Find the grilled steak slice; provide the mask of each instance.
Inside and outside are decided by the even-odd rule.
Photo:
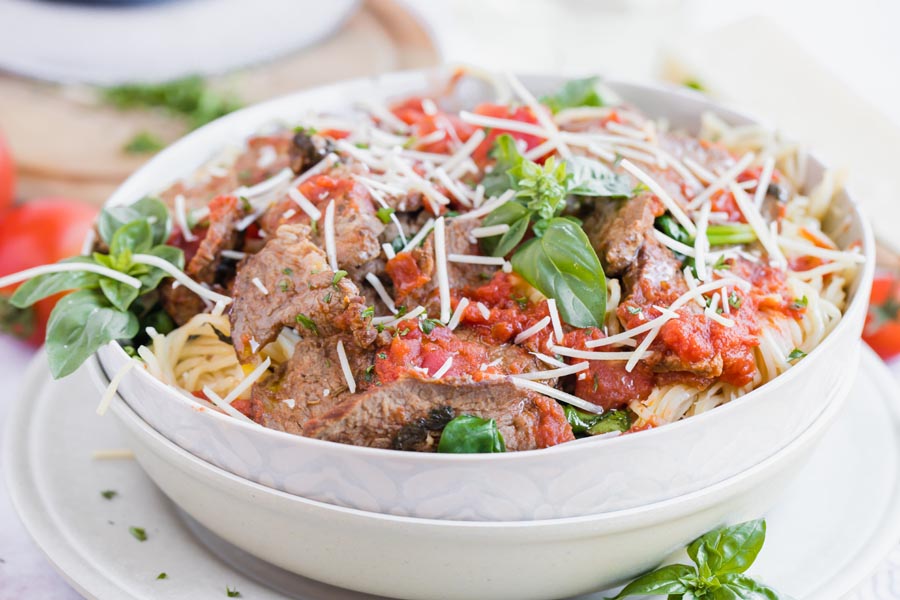
[[[360,349],[346,337],[323,338],[313,335],[306,335],[295,345],[293,357],[279,370],[253,386],[251,397],[251,416],[259,423],[270,428],[300,435],[304,423],[310,419],[325,413],[347,397],[348,389],[339,361],[336,348],[338,338],[343,340],[351,370],[358,385],[363,386],[367,385],[367,368],[373,364],[372,351]]]
[[[508,450],[525,450],[545,447],[574,439],[561,407],[553,400],[526,392],[505,380],[475,383],[440,382],[412,377],[405,377],[389,385],[377,386],[347,399],[324,414],[309,421],[302,430],[305,436],[356,445],[387,448],[400,446],[421,451],[435,451],[438,442],[437,433],[430,428],[437,424],[426,422],[435,417],[435,413],[452,411],[455,416],[465,414],[495,419]],[[421,425],[424,418],[426,434],[417,442],[411,429]]]
[[[222,291],[226,289],[233,276],[234,262],[221,256],[221,251],[234,249],[240,241],[240,235],[236,228],[238,221],[242,218],[244,213],[237,198],[233,196],[218,196],[209,203],[209,225],[193,256],[189,257],[184,273],[199,282],[207,284]],[[183,286],[173,287],[171,281],[161,287],[161,298],[164,309],[170,314],[178,325],[182,325],[195,315],[203,311],[206,305],[201,298]]]
[[[290,167],[295,174],[299,175],[314,166],[324,158],[330,150],[330,144],[328,140],[321,136],[308,134],[305,130],[296,132],[291,140],[291,144],[288,152]]]
[[[624,278],[625,296],[618,309],[618,317],[631,328],[658,315],[654,305],[666,307],[688,290],[681,268],[681,264],[671,251],[649,235],[645,240],[634,263],[627,271]],[[723,359],[710,340],[710,327],[721,327],[716,324],[711,324],[696,304],[691,303],[679,310],[681,317],[668,322],[661,328],[658,338],[650,347],[656,352],[655,357],[647,361],[655,371],[687,372],[705,378],[717,377],[723,373]]]
[[[652,194],[646,193],[619,202],[607,201],[598,205],[595,210],[584,222],[584,228],[604,266],[604,271],[610,276],[617,276],[624,272],[635,260],[648,234],[652,232],[655,218],[664,213],[663,205]]]
[[[242,359],[248,358],[257,345],[262,346],[275,339],[282,327],[305,327],[323,336],[329,336],[339,332],[349,332],[358,345],[367,346],[373,343],[376,333],[362,314],[366,307],[356,285],[346,277],[336,280],[334,272],[329,268],[325,253],[309,240],[310,229],[303,225],[283,225],[260,252],[250,257],[239,266],[233,292],[234,303],[231,312],[232,334],[236,351]]]

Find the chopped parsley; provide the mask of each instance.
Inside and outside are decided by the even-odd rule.
[[[792,304],[791,307],[797,310],[805,309],[808,305],[808,299],[805,295],[801,298],[795,298]]]
[[[391,221],[391,217],[394,213],[396,209],[389,207],[380,207],[376,212],[376,216],[383,222],[381,223],[387,224]]]
[[[132,536],[139,541],[142,542],[147,541],[148,537],[144,528],[132,526],[133,527],[129,527],[129,531]]]
[[[348,275],[347,271],[343,270],[339,270],[334,273],[332,280],[332,285],[335,286],[345,277]]]
[[[290,287],[291,287],[291,283],[290,280],[284,279],[285,280],[281,280],[278,284],[278,289],[282,292],[287,292]]]
[[[148,131],[141,131],[134,136],[123,148],[124,152],[131,154],[149,154],[157,152],[165,147],[165,143]]]
[[[232,598],[238,598],[242,597],[241,593],[235,588],[233,589],[227,586],[226,587],[226,593],[227,597]]]
[[[239,196],[241,202],[242,208],[245,212],[249,213],[253,211],[253,207],[249,200],[244,196]]]
[[[284,268],[282,271],[283,274],[289,276],[293,274],[293,269],[289,268]]]
[[[630,314],[635,315],[641,314],[644,310],[640,307],[632,306],[627,306],[627,309]]]
[[[330,290],[325,296],[323,299],[325,303],[330,303],[332,298],[332,293]]]
[[[101,492],[101,496],[105,499],[108,500],[112,500],[115,496],[119,495],[117,494],[119,493],[113,490],[106,490]]]
[[[158,574],[156,578],[158,580],[163,580],[168,579],[168,576],[166,572],[162,572]]]
[[[799,349],[795,348],[795,349],[791,351],[787,358],[788,361],[794,361],[806,357],[807,353]]]
[[[294,133],[300,133],[305,134],[309,136],[315,135],[319,131],[315,128],[310,126],[310,127],[299,125],[293,128]]]
[[[431,319],[427,318],[423,318],[419,320],[419,327],[422,332],[426,334],[430,334],[439,323],[438,321]]]
[[[377,357],[382,360],[386,360],[388,357],[386,353],[385,352],[381,352],[377,354]]]
[[[370,318],[374,317],[374,314],[375,310],[374,306],[367,306],[361,313],[362,318]]]
[[[317,335],[319,335],[318,327],[314,321],[307,316],[301,313],[296,316],[296,322]]]
[[[375,365],[373,364],[374,365],[369,365],[365,370],[365,377],[366,381],[370,381],[373,379],[374,375]]]
[[[737,309],[741,308],[742,302],[742,298],[736,294],[733,290],[728,297],[728,302],[731,307]]]

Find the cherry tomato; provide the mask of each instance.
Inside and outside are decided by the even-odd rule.
[[[98,212],[95,206],[70,199],[53,197],[34,200],[20,206],[14,207],[0,214],[0,276],[6,275],[37,266],[56,262],[61,259],[79,254],[86,235],[91,228]],[[17,286],[10,286],[0,291],[0,330],[14,334],[35,344],[43,343],[47,320],[60,295],[45,299],[24,312],[14,308],[5,301]]]
[[[9,148],[6,143],[4,138],[0,134],[0,211],[1,211],[12,205],[14,199],[15,185],[15,165]]]
[[[900,355],[900,286],[897,274],[889,272],[877,273],[873,283],[869,309],[863,334],[863,338],[875,352],[885,360]]]

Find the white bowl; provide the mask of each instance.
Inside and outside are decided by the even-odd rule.
[[[568,597],[610,587],[652,568],[673,552],[713,527],[762,516],[800,469],[843,405],[842,399],[833,401],[811,426],[780,451],[755,466],[704,490],[644,507],[591,516],[555,520],[493,523],[416,519],[348,509],[293,496],[238,477],[201,460],[160,435],[123,402],[115,400],[112,407],[141,466],[170,499],[209,530],[239,548],[291,572],[337,586],[389,597],[425,599],[539,599]]]
[[[142,418],[168,439],[202,459],[239,476],[291,494],[341,506],[388,514],[441,519],[503,521],[572,517],[641,506],[706,488],[770,457],[807,429],[833,398],[840,398],[854,377],[874,264],[874,246],[871,232],[857,205],[845,194],[836,200],[826,223],[842,247],[860,240],[867,262],[851,287],[851,299],[841,322],[829,336],[794,368],[736,401],[691,418],[648,431],[611,439],[585,439],[544,450],[492,455],[448,455],[412,453],[357,447],[305,438],[244,423],[201,406],[139,369],[132,370],[120,384],[119,393]],[[296,123],[309,108],[338,110],[361,98],[401,96],[425,90],[433,72],[406,72],[333,85],[291,95],[239,111],[190,134],[166,150],[129,178],[110,199],[109,204],[129,203],[190,173],[228,143],[238,141],[275,122]],[[711,110],[732,123],[752,122],[747,117],[717,106],[701,95],[669,87],[607,81],[608,86],[651,115],[668,117],[674,127],[697,130],[701,113]],[[102,347],[98,357],[106,373],[113,374],[129,359],[117,345]],[[525,84],[538,94],[557,88],[561,77],[523,77]],[[823,165],[811,157],[808,170],[810,184],[822,176]],[[472,102],[478,100],[479,89],[466,89]]]

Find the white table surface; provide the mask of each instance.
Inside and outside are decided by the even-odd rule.
[[[565,73],[596,71],[652,76],[659,47],[647,40],[666,41],[673,31],[684,31],[684,27],[713,27],[754,12],[768,15],[793,34],[806,50],[830,67],[840,79],[900,124],[900,80],[894,75],[900,71],[900,38],[892,29],[900,19],[900,3],[883,0],[858,0],[851,5],[797,0],[762,0],[752,3],[729,0],[537,0],[448,0],[440,3],[433,0],[409,0],[409,4],[430,22],[443,55],[449,60],[483,64],[487,55],[493,67],[528,71],[553,70]],[[11,507],[4,478],[0,477],[0,600],[38,599],[45,600],[80,598],[53,569],[28,536]],[[0,432],[10,403],[15,398],[19,380],[33,350],[0,335]],[[900,547],[851,598],[855,600],[900,600]],[[900,381],[900,364],[893,369]],[[626,49],[619,52],[608,51],[615,46]]]

